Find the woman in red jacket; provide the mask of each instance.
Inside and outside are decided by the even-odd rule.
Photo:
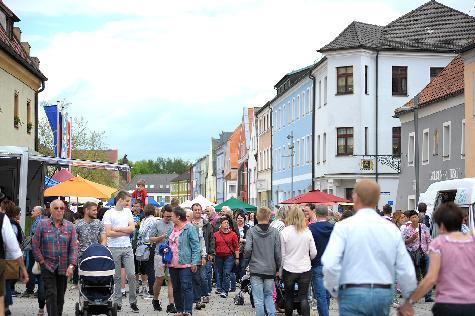
[[[221,297],[226,298],[228,295],[230,284],[230,279],[234,264],[239,265],[239,252],[238,239],[236,233],[231,230],[229,226],[230,225],[228,217],[222,217],[220,220],[220,229],[214,233],[215,241],[215,251],[216,253],[215,262],[217,285],[217,289],[216,294],[220,294]]]

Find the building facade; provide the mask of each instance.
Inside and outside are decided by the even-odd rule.
[[[401,142],[400,121],[392,117],[396,108],[407,102],[422,89],[454,58],[459,47],[475,36],[475,19],[451,8],[434,1],[430,1],[385,26],[372,25],[359,22],[353,22],[331,42],[319,50],[324,56],[312,73],[316,80],[315,105],[315,188],[343,197],[349,198],[358,179],[369,178],[377,179],[381,187],[380,207],[386,203],[395,204],[400,166]],[[443,18],[445,23],[438,23]]]
[[[215,157],[216,148],[218,141],[217,139],[211,138],[211,144],[208,156],[207,178],[206,181],[206,195],[203,195],[213,202],[216,202],[216,155]]]
[[[238,198],[245,202],[249,202],[250,194],[250,176],[251,168],[251,164],[253,169],[256,165],[255,158],[250,154],[251,144],[251,133],[253,126],[254,108],[244,108],[243,111],[241,127],[239,135],[238,150]]]
[[[216,159],[216,203],[221,203],[225,201],[225,184],[224,173],[226,156],[227,148],[227,142],[229,138],[232,134],[231,132],[221,132],[220,136],[216,145],[215,155]]]
[[[257,155],[258,151],[257,144],[258,144],[257,139],[257,129],[256,124],[257,122],[255,114],[260,108],[254,108],[252,117],[249,118],[250,122],[250,142],[248,154],[249,157],[248,162],[249,186],[249,203],[252,205],[258,205],[257,196]]]
[[[142,174],[138,175],[135,175],[129,183],[128,182],[127,189],[132,192],[137,186],[137,182],[142,179],[146,182],[145,187],[148,193],[148,196],[152,197],[154,200],[160,203],[170,203],[172,194],[171,193],[170,183],[179,175],[176,174]]]
[[[180,175],[179,175],[172,180],[170,182],[171,199],[175,198],[181,203],[185,202],[186,200],[190,200],[192,199],[191,194],[191,170]]]
[[[272,174],[271,170],[272,166],[272,153],[273,155],[272,146],[272,110],[269,101],[255,113],[256,120],[257,146],[257,179],[256,183],[257,195],[257,206],[262,207],[272,207],[274,203],[272,199]]]
[[[44,88],[44,84],[47,79],[39,69],[39,59],[35,57],[30,57],[30,43],[21,41],[21,30],[13,25],[20,20],[4,3],[0,1],[0,113],[0,146],[16,146],[27,147],[31,150],[38,150],[38,95]]]
[[[465,48],[463,53],[464,65],[464,84],[465,124],[465,136],[464,140],[465,150],[465,177],[475,177],[475,100],[474,93],[470,93],[475,90],[475,43]]]
[[[284,200],[312,190],[312,129],[313,111],[312,107],[313,81],[310,76],[313,65],[285,75],[275,86],[278,95],[271,101],[270,106],[272,110],[272,155],[268,149],[263,151],[262,167],[264,171],[271,166],[272,177],[272,202],[277,204]],[[267,165],[271,160],[272,166]]]
[[[397,194],[397,207],[404,210],[415,210],[417,202],[416,191],[416,179],[419,179],[419,193],[424,193],[431,184],[435,182],[454,179],[465,178],[465,149],[464,145],[465,133],[465,116],[463,74],[464,70],[462,57],[458,56],[418,94],[419,98],[417,113],[413,101],[408,102],[404,107],[397,109],[395,114],[401,120],[401,138],[402,142],[401,169]],[[415,132],[414,117],[418,118],[417,123],[418,136]],[[420,173],[416,174],[417,165]]]
[[[225,154],[224,155],[224,201],[232,197],[237,198],[237,183],[237,175],[239,166],[238,159],[238,146],[240,138],[241,123],[233,132],[227,141]]]

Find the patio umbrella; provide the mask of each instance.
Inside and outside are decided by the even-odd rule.
[[[233,197],[231,197],[231,198],[216,206],[215,205],[215,210],[219,211],[221,210],[223,206],[229,206],[233,211],[236,210],[244,209],[247,211],[251,212],[255,212],[257,209],[257,207],[246,203]]]
[[[58,182],[63,182],[68,180],[74,177],[69,170],[65,169],[62,169],[58,171],[52,176],[52,179]]]
[[[313,190],[290,199],[280,202],[280,204],[300,204],[304,203],[325,204],[340,203],[351,202],[346,199],[330,194],[323,192],[319,190]]]
[[[191,205],[196,204],[194,203],[199,203],[203,209],[209,206],[214,206],[215,204],[210,201],[203,196],[202,195],[198,195],[196,198],[191,201]]]
[[[64,196],[85,197],[110,198],[113,193],[117,191],[117,189],[113,188],[100,184],[90,181],[78,176],[70,179],[52,187],[45,190],[44,195],[45,197],[56,196]]]

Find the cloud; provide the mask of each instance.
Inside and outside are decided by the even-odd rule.
[[[108,19],[94,31],[82,32],[56,32],[42,49],[34,53],[40,57],[42,69],[49,79],[41,98],[53,101],[64,98],[72,102],[71,114],[87,116],[91,124],[107,131],[109,145],[127,153],[132,159],[153,158],[164,153],[195,158],[208,151],[210,137],[215,136],[222,130],[232,131],[238,123],[244,106],[261,106],[274,95],[273,85],[287,72],[315,62],[320,57],[316,50],[337,36],[351,21],[355,20],[384,25],[401,14],[381,2],[331,2],[299,0],[291,1],[226,1],[218,0],[165,2],[159,1],[115,1],[110,0],[56,1],[41,2],[28,0],[19,2],[11,9],[38,15],[34,18],[46,19],[45,15],[74,14],[87,16],[97,14],[120,14],[121,16]],[[376,11],[378,15],[367,15]]]

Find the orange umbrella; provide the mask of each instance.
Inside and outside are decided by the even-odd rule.
[[[52,196],[64,196],[85,197],[106,198],[110,198],[112,194],[118,190],[113,188],[97,183],[87,180],[79,176],[70,179],[47,189],[43,192],[45,197]]]

